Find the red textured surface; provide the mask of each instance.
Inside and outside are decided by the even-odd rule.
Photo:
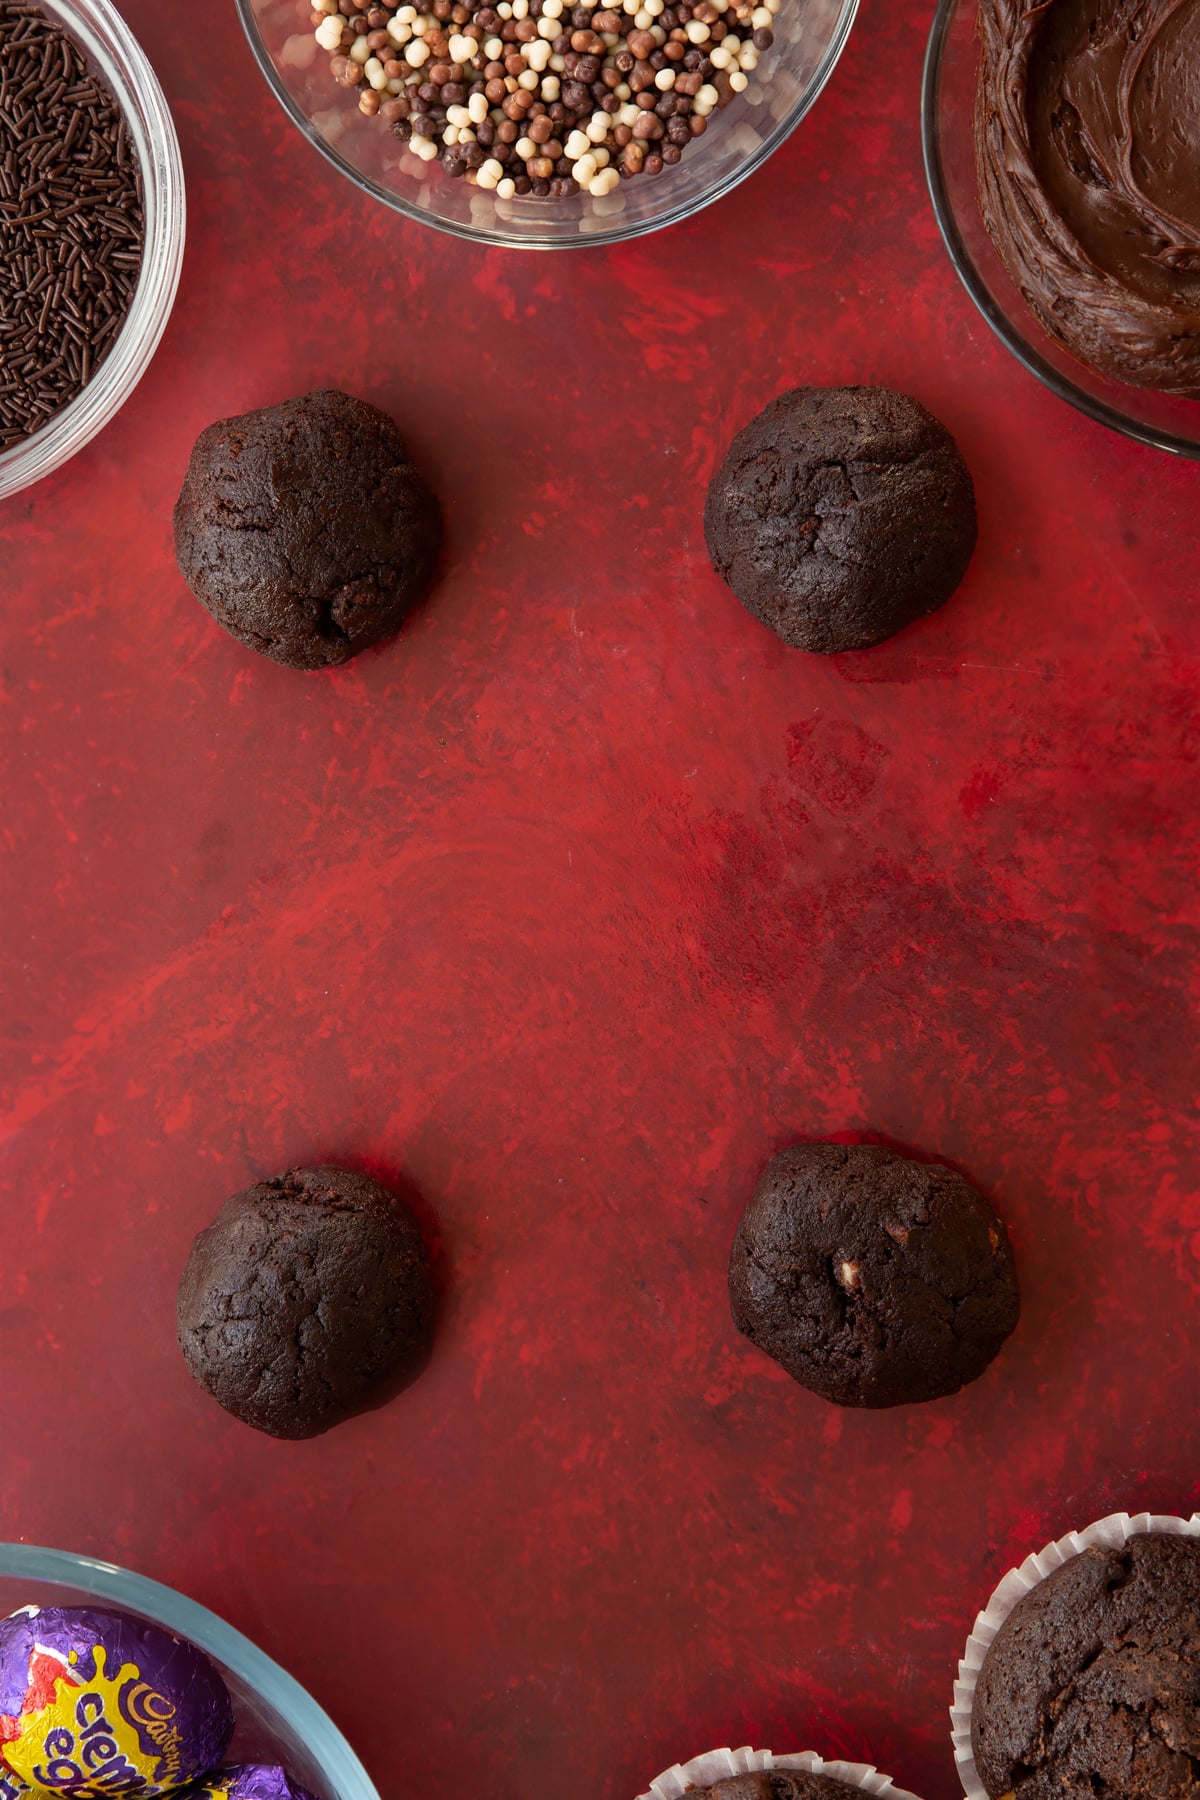
[[[388,1799],[460,1800],[468,1785],[491,1800],[627,1800],[674,1758],[739,1741],[870,1758],[929,1800],[957,1794],[945,1723],[954,1663],[977,1605],[1012,1558],[1116,1506],[1188,1511],[1199,1499],[1196,1375],[1200,1205],[1196,1184],[1198,471],[1093,428],[1044,393],[989,339],[943,257],[918,173],[917,90],[928,6],[870,0],[819,109],[759,176],[689,225],[612,252],[528,259],[457,244],[360,201],[291,129],[261,84],[227,4],[182,34],[174,6],[125,0],[176,108],[190,179],[191,233],[181,298],[161,354],[123,416],[63,473],[2,508],[5,1113],[0,1532],[113,1557],[207,1601],[292,1668],[348,1732]],[[796,1388],[732,1332],[722,1285],[732,1227],[761,1163],[795,1135],[872,1131],[961,1163],[1011,1222],[1026,1302],[1020,1331],[984,1379],[955,1400],[876,1416],[840,1413]],[[334,380],[393,409],[446,502],[452,541],[446,580],[400,641],[320,678],[279,670],[223,637],[181,587],[170,553],[170,509],[194,434],[213,417]],[[729,435],[782,386],[810,379],[887,381],[912,390],[952,426],[978,479],[982,542],[965,587],[943,612],[875,651],[826,663],[783,650],[708,572],[699,529],[703,483]],[[308,1445],[277,1444],[236,1426],[194,1389],[173,1346],[173,1288],[190,1239],[231,1190],[319,1156],[413,1179],[439,1229],[446,1298],[434,1367],[399,1403]]]

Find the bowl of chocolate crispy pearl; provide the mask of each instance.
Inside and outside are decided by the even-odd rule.
[[[352,181],[397,211],[462,237],[515,248],[567,248],[620,241],[679,221],[731,190],[780,145],[814,103],[838,60],[854,20],[858,0],[536,0],[236,0],[251,47],[278,99],[304,135]]]

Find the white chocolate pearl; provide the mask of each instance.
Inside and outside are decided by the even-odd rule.
[[[332,52],[340,47],[342,37],[343,21],[340,14],[329,15],[315,31],[316,40],[322,49]]]
[[[643,7],[635,14],[634,23],[637,28],[641,30],[648,30],[653,21],[652,17]]]
[[[710,84],[706,83],[700,87],[694,101],[693,111],[702,103],[710,110],[717,105],[719,98],[718,90]]]
[[[449,37],[448,50],[452,61],[457,64],[465,64],[475,55],[477,48],[475,41],[471,38],[456,34]]]
[[[532,69],[527,69],[516,78],[518,87],[529,92],[535,92],[539,85],[539,76]]]
[[[619,185],[620,177],[616,169],[610,167],[602,170],[592,178],[588,185],[588,192],[595,197],[602,198]]]
[[[394,18],[387,27],[389,39],[396,48],[401,48],[411,40],[412,34],[411,26],[407,24],[398,24]]]
[[[603,168],[611,162],[610,152],[605,145],[594,145],[590,153],[598,168]]]
[[[542,17],[552,20],[560,18],[563,11],[563,0],[543,0],[542,9]]]
[[[418,38],[405,47],[404,58],[412,68],[420,68],[428,61],[430,54],[429,48]]]
[[[593,144],[600,143],[608,134],[611,123],[610,116],[602,112],[596,112],[585,128],[587,136]]]
[[[708,25],[696,19],[691,19],[684,29],[688,40],[693,44],[700,44],[706,42],[710,35],[710,29]]]
[[[749,72],[754,70],[758,63],[758,52],[751,46],[747,46],[742,50],[739,62],[740,69]]]
[[[486,189],[494,189],[504,176],[504,168],[502,164],[494,159],[487,159],[476,172],[477,184]]]
[[[364,65],[371,56],[371,52],[364,36],[355,39],[349,53],[351,59],[360,65]]]
[[[497,184],[496,193],[498,198],[509,199],[515,195],[515,184],[512,178],[506,176]]]
[[[446,116],[448,124],[456,128],[467,125],[471,122],[469,110],[464,105],[452,105],[447,108]]]
[[[586,187],[598,171],[598,165],[594,156],[590,153],[582,156],[573,163],[571,171],[572,177],[581,187]]]
[[[514,147],[517,154],[526,161],[538,153],[538,146],[530,139],[526,137],[517,140]]]
[[[669,92],[674,86],[676,77],[674,68],[668,67],[656,73],[654,80],[655,87],[661,92]]]
[[[504,45],[501,39],[493,37],[484,43],[484,53],[488,61],[494,61],[501,60],[504,52]]]
[[[452,124],[447,124],[442,133],[442,141],[446,146],[451,147],[457,144],[459,140],[459,130],[457,126]]]
[[[718,44],[710,53],[710,57],[713,67],[720,69],[727,69],[732,61],[731,52],[722,44]]]
[[[524,19],[528,16],[529,6],[529,0],[511,0],[512,8],[512,16],[514,20],[520,21]]]
[[[541,90],[541,98],[548,103],[553,103],[559,99],[561,90],[561,84],[557,75],[546,75],[542,77]]]
[[[549,44],[543,39],[538,39],[526,45],[523,53],[530,69],[540,75],[545,69],[551,53]]]
[[[738,70],[731,74],[729,78],[731,89],[735,92],[739,93],[745,90],[749,83],[749,79],[747,75]]]
[[[410,142],[410,149],[422,162],[430,162],[438,156],[437,144],[433,139],[423,138],[413,138]]]
[[[564,154],[574,161],[580,159],[590,151],[591,143],[585,133],[576,128],[571,131],[564,143]]]
[[[472,124],[480,124],[486,121],[488,114],[488,103],[485,94],[472,94],[468,100],[467,109],[469,119]]]
[[[551,55],[549,66],[551,70],[560,75],[565,71],[565,58],[561,55],[556,53]]]
[[[388,79],[385,73],[383,64],[377,57],[371,56],[364,66],[364,74],[373,89],[379,91],[386,88]]]

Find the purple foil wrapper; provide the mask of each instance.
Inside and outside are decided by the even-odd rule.
[[[186,1800],[315,1800],[314,1796],[291,1778],[280,1765],[245,1764],[220,1769],[208,1775],[188,1793]]]
[[[97,1607],[24,1609],[0,1622],[0,1761],[29,1785],[75,1800],[106,1800],[135,1795],[147,1800],[186,1785],[219,1762],[232,1734],[233,1714],[228,1692],[214,1664],[195,1646],[133,1616]]]

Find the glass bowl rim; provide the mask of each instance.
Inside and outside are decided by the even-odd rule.
[[[1190,459],[1200,459],[1200,402],[1195,439],[1186,438],[1133,417],[1084,390],[1047,360],[1021,336],[992,297],[961,234],[945,178],[938,129],[938,114],[943,56],[951,27],[962,6],[975,4],[975,0],[938,0],[925,54],[921,101],[921,140],[927,186],[939,231],[955,272],[986,323],[1018,362],[1050,391],[1090,419],[1144,445]]]
[[[182,157],[172,114],[156,74],[137,37],[110,0],[57,0],[67,18],[63,21],[111,86],[137,147],[142,168],[146,231],[141,269],[129,310],[111,350],[82,391],[37,431],[0,452],[0,501],[22,491],[66,464],[115,418],[141,381],[159,345],[173,311],[181,277],[186,236],[186,188]]]
[[[115,1564],[79,1554],[23,1543],[0,1541],[0,1576],[44,1581],[76,1589],[119,1607],[127,1607],[191,1641],[227,1667],[303,1735],[322,1771],[326,1771],[341,1793],[362,1800],[380,1800],[367,1771],[336,1724],[300,1682],[219,1615],[168,1586]]]
[[[838,64],[856,17],[860,0],[838,0],[838,18],[813,76],[803,95],[758,147],[699,196],[678,202],[651,218],[561,239],[537,238],[448,220],[411,203],[366,176],[349,164],[314,126],[283,85],[260,33],[251,0],[234,0],[252,54],[278,103],[303,136],[328,162],[360,190],[403,216],[452,236],[493,248],[535,251],[586,250],[634,239],[683,221],[727,195],[754,172],[783,144],[818,100]]]

